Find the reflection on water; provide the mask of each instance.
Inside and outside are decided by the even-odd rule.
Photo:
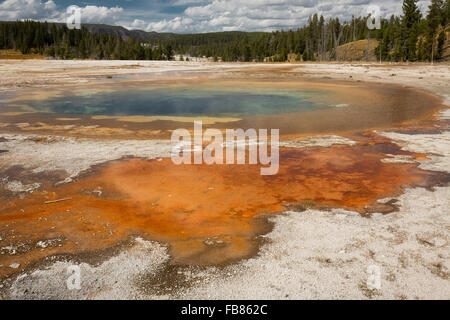
[[[116,116],[126,116],[130,115],[153,116],[163,115],[170,116],[193,116],[197,115],[214,116],[229,116],[266,115],[299,112],[316,109],[320,106],[307,99],[318,93],[310,92],[300,92],[291,90],[277,91],[272,92],[255,88],[250,91],[238,90],[223,90],[205,89],[201,90],[189,88],[152,88],[147,90],[134,90],[130,91],[122,90],[110,92],[103,92],[92,94],[82,94],[71,96],[65,96],[53,98],[47,100],[33,101],[27,102],[34,110],[65,114],[107,115]]]

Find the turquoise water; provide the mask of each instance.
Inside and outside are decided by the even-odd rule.
[[[202,90],[187,88],[170,89],[166,88],[155,88],[147,90],[123,90],[90,94],[81,94],[70,96],[62,96],[41,101],[28,101],[28,105],[37,111],[49,112],[61,114],[89,115],[128,116],[136,115],[145,116],[196,116],[200,115],[207,116],[234,116],[267,115],[308,111],[321,107],[307,99],[316,94],[312,92],[284,91],[277,91],[269,92],[265,89],[254,89],[250,91],[240,90],[212,90],[208,89]]]

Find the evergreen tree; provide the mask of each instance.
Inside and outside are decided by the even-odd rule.
[[[164,49],[164,54],[166,59],[170,61],[171,60],[173,59],[173,49],[171,44],[167,44]]]
[[[431,0],[431,3],[429,7],[429,11],[427,17],[427,28],[425,48],[426,52],[424,54],[423,59],[433,60],[439,57],[439,53],[443,49],[439,50],[439,44],[437,40],[437,35],[439,34],[439,30],[444,20],[445,13],[444,0]]]
[[[80,30],[69,30],[64,24],[46,23],[31,21],[0,22],[0,49],[19,50],[23,53],[38,53],[58,59],[86,58],[101,59],[172,60],[175,54],[196,57],[211,57],[215,60],[230,61],[277,61],[285,62],[292,53],[297,59],[304,61],[348,59],[337,55],[338,46],[360,39],[367,39],[366,17],[352,17],[351,21],[340,21],[336,18],[327,19],[315,13],[308,20],[307,24],[297,29],[276,31],[268,33],[260,32],[224,32],[201,34],[153,34],[149,40],[126,36],[113,32],[109,33],[91,32],[84,28]],[[403,0],[403,17],[392,16],[388,19],[383,19],[381,30],[372,31],[371,36],[380,42],[375,51],[377,58],[390,61],[409,61],[439,59],[442,55],[445,42],[445,28],[449,21],[449,0],[432,0],[426,18],[422,20],[417,4],[417,0]]]
[[[403,4],[402,9],[403,9],[402,26],[402,55],[404,60],[414,61],[416,58],[416,52],[418,33],[418,25],[421,18],[421,14],[419,9],[417,5],[418,0],[403,0]]]

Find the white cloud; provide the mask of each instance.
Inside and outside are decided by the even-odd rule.
[[[203,1],[199,0],[199,4],[194,4],[187,8],[182,15],[170,20],[165,19],[157,22],[150,22],[144,30],[163,32],[205,32],[239,30],[254,31],[269,31],[281,29],[297,28],[305,24],[309,16],[316,13],[329,17],[333,16],[338,17],[342,20],[350,20],[352,15],[359,16],[366,16],[368,5],[375,4],[380,6],[383,17],[388,17],[393,14],[401,14],[401,1],[395,0],[343,0],[338,2],[334,0],[248,0],[244,1],[238,0],[219,0]],[[421,0],[418,5],[423,11],[427,8],[430,0]],[[195,1],[184,0],[178,2],[193,3]]]
[[[114,24],[120,19],[123,12],[123,8],[119,7],[112,7],[110,8],[102,6],[101,7],[89,5],[81,8],[81,23],[91,23],[110,24]]]
[[[129,28],[134,29],[145,29],[147,26],[149,24],[144,21],[139,19],[135,19],[129,26]]]
[[[62,22],[66,21],[66,8],[58,9],[53,0],[49,0],[46,2],[39,0],[6,0],[0,4],[0,20],[7,20],[9,21],[27,19],[38,20],[45,21],[43,20]],[[109,8],[104,6],[94,6],[88,5],[81,8],[81,23],[105,23],[114,24],[120,19],[124,9],[120,7],[113,7]]]
[[[342,21],[351,19],[351,15],[360,16],[366,15],[366,8],[371,4],[380,6],[383,17],[388,17],[393,14],[401,14],[402,1],[398,0],[342,0],[338,2],[334,0],[194,0],[176,0],[171,2],[172,5],[188,5],[187,9],[179,16],[170,19],[166,18],[159,21],[151,21],[151,17],[146,19],[140,15],[138,20],[136,10],[125,10],[120,7],[92,6],[88,5],[82,8],[82,23],[94,23],[119,24],[131,29],[142,29],[147,31],[188,33],[195,32],[207,32],[237,30],[250,31],[270,31],[274,30],[296,28],[305,24],[309,16],[315,13],[321,14],[327,17],[339,17]],[[32,19],[64,22],[66,17],[65,8],[57,8],[53,0],[5,0],[0,5],[0,20]],[[431,0],[420,0],[419,5],[422,10],[426,10]]]
[[[40,19],[41,17],[45,17],[54,18],[58,13],[55,11],[56,7],[55,3],[51,0],[44,2],[40,0],[6,0],[0,4],[0,20],[6,20],[29,19]]]

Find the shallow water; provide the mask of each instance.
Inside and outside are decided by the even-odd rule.
[[[170,244],[171,263],[201,265],[223,265],[255,254],[259,244],[256,236],[269,232],[270,226],[265,218],[274,213],[288,210],[301,211],[307,208],[324,208],[337,207],[368,214],[375,212],[390,212],[396,209],[392,204],[380,204],[376,200],[396,196],[405,187],[421,186],[428,187],[449,181],[450,176],[437,172],[426,172],[413,163],[385,163],[380,160],[387,157],[385,153],[416,157],[414,153],[407,152],[388,142],[367,144],[363,138],[362,144],[354,146],[333,146],[328,148],[280,149],[280,169],[278,175],[261,177],[259,165],[174,165],[170,159],[151,160],[133,159],[111,162],[95,169],[89,174],[72,183],[55,186],[54,181],[59,178],[39,173],[36,177],[43,187],[22,199],[18,197],[5,201],[0,191],[0,201],[4,201],[4,205],[0,210],[0,234],[7,234],[14,225],[14,239],[10,239],[8,245],[18,247],[20,242],[33,243],[43,239],[65,239],[60,246],[53,248],[53,253],[77,253],[105,249],[119,243],[131,235],[141,235],[145,238]],[[50,253],[32,245],[30,251],[18,256],[3,256],[5,266],[15,262],[24,264]],[[23,172],[19,166],[8,172],[9,177]],[[6,268],[0,269],[0,279],[4,273],[13,271]],[[16,209],[23,208],[23,212]]]
[[[185,86],[172,88],[168,87],[158,87],[150,86],[144,89],[131,87],[127,90],[117,90],[109,92],[81,93],[74,95],[60,96],[44,100],[27,101],[26,104],[36,111],[63,114],[122,116],[213,116],[218,117],[223,116],[227,117],[232,116],[236,117],[254,115],[267,115],[289,113],[314,110],[323,106],[308,100],[319,93],[310,91],[278,90],[270,90],[259,88],[240,89],[236,88],[223,89],[219,90],[215,88],[194,88]]]
[[[310,134],[340,133],[360,130],[393,127],[421,119],[430,119],[439,106],[439,99],[423,92],[402,87],[357,83],[313,82],[309,81],[280,79],[276,81],[229,79],[195,79],[179,79],[168,81],[137,81],[110,83],[92,86],[65,87],[23,90],[14,94],[0,95],[0,130],[10,132],[22,131],[45,134],[57,134],[92,137],[168,139],[172,131],[178,128],[186,128],[195,120],[202,120],[205,126],[221,129],[230,128],[280,129],[280,135],[291,136]]]

